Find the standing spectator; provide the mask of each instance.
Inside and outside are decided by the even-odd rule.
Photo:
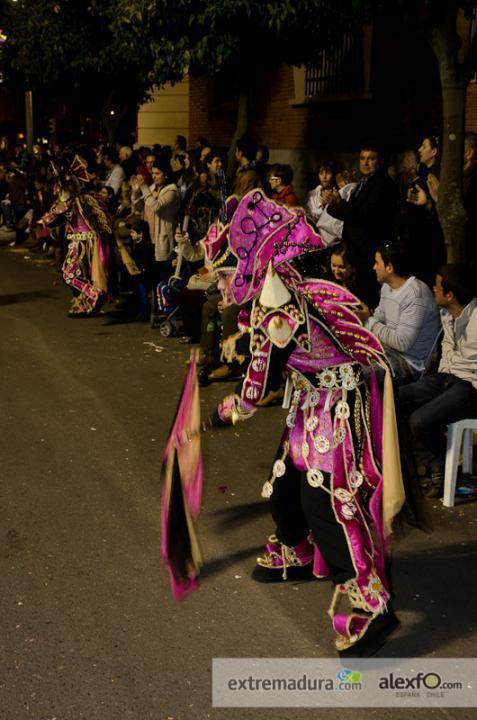
[[[425,369],[440,330],[440,324],[437,306],[430,290],[426,285],[411,274],[408,250],[402,243],[382,245],[375,253],[375,262],[373,267],[378,281],[382,285],[379,305],[365,324],[381,342],[394,373],[396,382],[400,384],[416,380]]]
[[[207,170],[201,171],[190,188],[183,204],[184,210],[184,221],[192,241],[194,244],[204,238],[210,226],[219,216],[222,203],[221,187],[217,180],[217,173],[212,170],[212,174],[208,168],[214,165],[214,158],[210,163],[206,163]],[[213,154],[210,152],[207,158]]]
[[[119,156],[117,151],[112,148],[107,148],[103,154],[103,159],[107,172],[103,185],[110,187],[113,189],[115,196],[118,196],[122,183],[126,177],[123,169],[119,163]]]
[[[477,302],[475,290],[475,278],[471,270],[465,265],[445,265],[438,272],[434,289],[435,300],[440,307],[443,331],[442,356],[437,372],[426,374],[417,381],[400,388],[399,393],[403,413],[408,417],[410,429],[415,439],[421,442],[431,454],[429,476],[423,483],[423,490],[428,497],[437,497],[442,494],[446,448],[445,432],[448,424],[467,418],[477,417]]]
[[[16,223],[20,222],[27,212],[30,206],[28,195],[28,178],[26,172],[16,167],[12,167],[7,176],[7,193],[5,197],[1,202],[1,206],[6,225],[11,228],[15,228]]]
[[[321,194],[323,190],[337,189],[336,176],[336,168],[333,162],[326,160],[320,164],[317,177],[318,181],[318,185],[312,190],[308,194],[306,201],[306,209],[313,219],[317,221],[325,209],[325,206],[322,201]]]
[[[175,142],[173,148],[173,152],[176,154],[182,154],[186,153],[187,149],[187,140],[185,136],[178,134],[177,136],[176,134]]]
[[[151,276],[154,260],[154,253],[149,234],[149,226],[144,220],[134,219],[131,225],[130,235],[132,242],[132,247],[131,256],[137,268],[141,272],[132,276],[134,300],[134,310],[140,320],[149,320],[150,312],[149,292],[151,283]]]
[[[140,157],[141,159],[137,169],[137,173],[143,177],[147,185],[152,185],[152,177],[151,173],[152,167],[157,158],[148,148],[140,148]]]
[[[320,164],[318,175],[318,179],[319,183],[316,188],[309,193],[307,198],[306,205],[307,210],[315,222],[323,241],[328,245],[337,240],[341,239],[343,226],[343,222],[330,215],[327,208],[322,201],[321,195],[324,190],[332,190],[337,188],[336,172],[336,168],[333,162],[327,160]],[[345,200],[347,196],[339,190],[340,196]]]
[[[380,157],[377,148],[368,145],[362,147],[359,157],[360,179],[348,201],[344,200],[336,190],[328,189],[322,192],[322,200],[331,216],[343,221],[342,239],[354,248],[360,263],[360,272],[367,277],[370,286],[374,291],[374,295],[377,300],[378,292],[375,280],[370,269],[374,261],[374,253],[378,245],[391,238],[396,216],[397,198],[393,183],[388,176],[380,171]]]
[[[129,180],[132,175],[136,172],[136,162],[133,155],[133,150],[127,146],[122,146],[119,151],[119,161],[125,175],[125,179]]]
[[[196,176],[194,166],[188,153],[176,153],[171,160],[171,168],[174,175],[175,182],[179,191],[182,201],[184,200],[189,189],[192,185]]]
[[[424,280],[432,288],[437,270],[446,261],[446,249],[444,237],[438,217],[436,204],[439,183],[438,178],[438,153],[439,147],[438,138],[434,136],[424,138],[418,152],[420,160],[418,171],[418,177],[410,183],[407,196],[407,211],[404,218],[404,226],[409,242],[413,249],[417,276]]]
[[[257,145],[257,149],[255,158],[256,162],[255,168],[259,174],[262,183],[262,187],[266,188],[267,179],[269,172],[270,168],[269,161],[269,148],[264,145]]]
[[[465,137],[464,148],[464,181],[463,185],[464,195],[464,204],[468,215],[465,232],[465,259],[476,271],[477,257],[477,133],[467,133]]]
[[[242,138],[237,141],[235,153],[235,157],[239,165],[234,183],[232,189],[232,194],[237,195],[240,199],[248,192],[255,188],[260,188],[262,185],[260,176],[256,169],[256,158],[257,147],[254,141],[249,138]]]
[[[8,192],[7,171],[6,165],[2,163],[0,166],[0,207],[2,201],[5,200]],[[1,220],[3,223],[3,212]]]
[[[293,170],[289,165],[281,164],[276,164],[271,167],[268,174],[268,182],[272,192],[272,199],[281,204],[293,207],[300,205],[299,200],[295,192],[292,184],[293,178]]]
[[[131,183],[134,199],[141,199],[144,205],[144,219],[148,222],[152,241],[154,246],[154,252],[156,263],[157,279],[165,281],[171,275],[172,269],[171,258],[173,246],[175,228],[180,205],[180,196],[177,187],[170,179],[170,171],[167,166],[161,167],[157,162],[152,168],[153,184],[149,188],[141,175],[131,177]]]

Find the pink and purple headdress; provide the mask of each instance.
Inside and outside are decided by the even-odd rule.
[[[231,291],[236,304],[243,304],[257,295],[263,285],[269,263],[282,275],[281,268],[286,275],[289,270],[288,262],[305,253],[325,249],[325,243],[307,219],[302,210],[291,210],[269,199],[259,190],[253,190],[241,200],[232,218],[229,233],[229,243],[231,251],[238,258],[237,268],[231,286]]]

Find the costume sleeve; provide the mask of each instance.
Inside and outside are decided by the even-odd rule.
[[[216,410],[222,424],[234,424],[239,421],[247,419],[252,416],[262,400],[277,381],[284,369],[292,349],[291,345],[281,350],[272,344],[261,332],[255,330],[251,341],[256,348],[252,353],[252,357],[242,384],[240,395],[236,394],[226,397]]]

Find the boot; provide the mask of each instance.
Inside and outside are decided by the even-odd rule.
[[[392,610],[388,607],[387,612],[374,617],[361,637],[349,647],[339,650],[339,656],[344,658],[355,657],[371,657],[377,653],[385,643],[389,635],[397,629],[400,624],[399,620]]]
[[[314,553],[313,544],[307,537],[295,546],[288,546],[280,542],[275,535],[271,535],[265,547],[265,553],[257,559],[257,564],[252,574],[252,579],[258,582],[269,583],[289,580],[308,579],[313,579],[313,563]]]

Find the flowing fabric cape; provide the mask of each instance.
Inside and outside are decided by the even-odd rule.
[[[182,599],[198,588],[198,578],[202,561],[202,555],[197,535],[195,522],[200,510],[203,480],[203,464],[201,454],[200,429],[200,406],[196,367],[196,354],[193,352],[176,413],[166,445],[163,458],[163,482],[161,515],[162,519],[162,558],[169,572],[172,594],[175,599]]]

